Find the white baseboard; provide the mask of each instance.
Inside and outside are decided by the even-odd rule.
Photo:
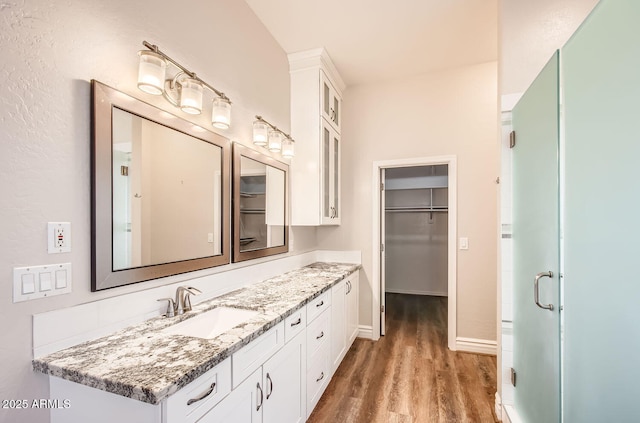
[[[386,288],[386,293],[391,293],[404,294],[415,295],[438,296],[442,296],[444,297],[449,296],[447,292],[426,291],[420,290],[408,290],[392,288]]]
[[[500,392],[496,392],[495,397],[495,404],[494,409],[498,420],[502,422],[503,421],[502,412],[502,404],[501,397],[499,393]]]
[[[459,351],[492,355],[496,355],[497,351],[497,341],[471,338],[457,337],[456,340],[456,350]]]
[[[359,329],[358,336],[359,338],[372,339],[373,339],[373,329],[371,325],[359,325]]]

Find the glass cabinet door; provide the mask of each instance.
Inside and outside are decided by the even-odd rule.
[[[333,85],[324,72],[321,71],[321,89],[322,117],[327,120],[336,131],[340,132],[341,106],[341,99]]]
[[[330,124],[323,119],[322,126],[322,177],[322,216],[321,223],[324,225],[340,225],[340,178],[339,174],[340,168],[340,137]]]
[[[322,135],[322,180],[322,221],[330,220],[332,215],[331,202],[331,195],[330,191],[331,187],[331,143],[331,131],[329,126],[323,122]]]

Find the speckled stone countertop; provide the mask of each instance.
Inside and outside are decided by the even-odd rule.
[[[34,370],[116,394],[153,404],[157,404],[200,376],[306,304],[358,269],[361,265],[334,263],[315,263],[198,304],[187,314],[171,318],[159,317],[126,328],[107,336],[80,344],[37,359],[32,362]],[[226,306],[257,310],[258,315],[212,339],[204,339],[165,333],[162,329],[220,306]]]

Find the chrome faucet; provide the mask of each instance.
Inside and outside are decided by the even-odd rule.
[[[159,301],[168,301],[168,305],[167,310],[164,316],[167,317],[173,317],[176,315],[181,315],[187,312],[192,310],[190,295],[197,295],[201,294],[201,291],[194,287],[181,286],[177,288],[175,301],[171,298],[165,298],[157,300]]]

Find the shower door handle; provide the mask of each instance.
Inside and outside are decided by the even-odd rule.
[[[537,274],[534,279],[534,301],[537,306],[543,309],[546,309],[552,311],[554,308],[553,304],[541,304],[539,300],[539,280],[544,277],[553,278],[553,274],[552,270],[547,272],[542,272]]]

